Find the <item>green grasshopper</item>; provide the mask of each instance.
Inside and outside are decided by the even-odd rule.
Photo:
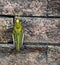
[[[19,51],[21,48],[23,44],[24,33],[23,32],[23,27],[21,23],[19,18],[17,18],[14,25],[13,32],[13,41],[15,45],[16,50]]]

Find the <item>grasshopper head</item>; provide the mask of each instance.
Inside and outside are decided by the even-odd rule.
[[[19,19],[17,17],[15,24],[15,25],[17,29],[21,28],[21,23]]]

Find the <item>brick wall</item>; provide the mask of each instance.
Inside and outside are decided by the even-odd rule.
[[[60,14],[59,10],[60,12],[59,8],[60,10],[59,6],[60,8],[60,1],[58,0],[48,0],[48,3],[47,0],[0,0],[0,14],[4,14],[9,15],[7,14],[13,15],[17,15],[15,14],[26,16],[46,16],[47,12],[48,14],[48,16],[59,16]],[[58,17],[57,19],[53,18],[33,18],[29,17],[31,18],[27,17],[29,18],[23,17],[22,17],[20,18],[24,28],[25,32],[25,41],[28,42],[28,41],[33,42],[48,42],[53,43],[51,42],[58,43],[60,42],[60,41],[59,37],[60,39],[60,20]]]
[[[60,19],[56,18],[58,19],[52,18],[47,18],[49,19],[45,18],[29,18],[23,17],[25,18],[21,18],[22,22],[25,32],[25,41],[36,42],[46,42],[55,43],[59,43],[60,41]]]
[[[48,9],[48,15],[60,16],[60,0],[48,0],[48,3],[47,0],[0,0],[0,13],[5,14],[14,14],[25,15],[38,16],[45,16],[47,12],[47,7]]]
[[[0,9],[3,9],[1,10],[0,11],[3,11],[0,13],[5,14],[13,14],[26,15],[38,16],[42,15],[46,15],[46,4],[47,6],[46,0],[0,0]]]

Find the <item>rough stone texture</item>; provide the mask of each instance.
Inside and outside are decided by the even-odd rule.
[[[16,14],[20,15],[24,15],[27,16],[25,15],[30,16],[28,15],[33,16],[45,16],[47,12],[47,4],[48,6],[48,15],[51,16],[51,15],[54,16],[60,16],[60,0],[48,0],[48,3],[47,0],[12,0],[14,1],[10,0],[0,0],[0,14],[12,14],[16,15]]]
[[[60,16],[60,0],[48,0],[49,2],[48,6],[50,7],[48,7],[49,11],[48,10],[50,17],[51,15],[54,16]]]
[[[37,49],[29,48],[31,49],[26,48],[22,49],[18,52],[16,50],[12,50],[7,48],[1,48],[0,46],[0,65],[60,65],[60,47],[55,46],[57,47],[50,46],[47,51],[48,51],[48,57],[45,52],[46,52],[46,49],[44,48]],[[46,19],[48,18],[28,18],[24,17],[26,18],[21,18],[21,21],[25,31],[25,37],[24,41],[27,42],[43,42],[45,43],[47,42],[54,43],[52,42],[56,43],[60,43],[60,19],[50,18]],[[17,15],[15,14],[21,15],[30,16],[28,15],[33,16],[44,16],[46,15],[47,5],[47,0],[0,0],[0,14],[7,14],[5,15],[9,14],[14,15],[12,14]],[[13,20],[8,18],[0,18],[0,42],[4,42],[5,43],[11,40],[12,40],[12,29],[7,30],[9,27],[13,25]],[[56,16],[60,16],[60,0],[48,0],[49,2],[48,7],[49,5],[48,9],[49,7],[48,11],[49,9],[48,14],[51,15]]]
[[[0,17],[0,43],[6,43],[11,42],[12,38],[12,29],[8,29],[12,27],[13,27],[13,19],[11,18],[7,18],[9,17],[5,18],[7,17]]]
[[[48,53],[48,63],[51,63],[53,65],[60,65],[60,47],[56,46],[55,47],[51,46],[50,48],[49,46]],[[55,63],[59,62],[58,63],[58,64]]]
[[[54,19],[50,18],[46,19],[48,18],[35,18],[27,17],[29,18],[23,17],[22,17],[20,18],[24,29],[24,34],[25,34],[24,38],[24,42],[29,42],[33,43],[31,42],[40,43],[38,42],[43,43],[60,43],[60,19],[56,18],[58,19],[52,18]],[[0,18],[0,38],[1,42],[4,41],[2,42],[7,42],[8,40],[12,40],[12,33],[13,29],[8,29],[8,27],[12,27],[13,25],[13,20],[8,18]],[[3,24],[2,25],[2,23],[3,23]]]
[[[18,52],[17,52],[14,50],[10,50],[7,48],[1,48],[0,51],[0,65],[29,65],[27,64],[32,65],[60,65],[60,61],[59,63],[60,59],[60,48],[58,47],[49,47],[48,50],[48,59],[46,63],[46,57],[45,52],[46,50],[43,51],[44,48],[39,49],[35,49],[31,48],[33,49],[25,48],[27,49],[22,49]]]
[[[52,18],[47,18],[49,19],[45,18],[29,18],[23,17],[25,18],[21,18],[22,23],[25,31],[25,42],[36,42],[49,43],[60,43],[60,19],[56,18],[58,19]]]
[[[47,1],[45,0],[0,0],[0,13],[3,14],[12,14],[17,15],[15,14],[22,15],[26,15],[35,16],[39,16],[42,15],[40,16],[46,15],[46,9]]]

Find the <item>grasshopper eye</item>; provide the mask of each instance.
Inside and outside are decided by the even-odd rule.
[[[18,18],[16,21],[17,22],[19,22]]]

